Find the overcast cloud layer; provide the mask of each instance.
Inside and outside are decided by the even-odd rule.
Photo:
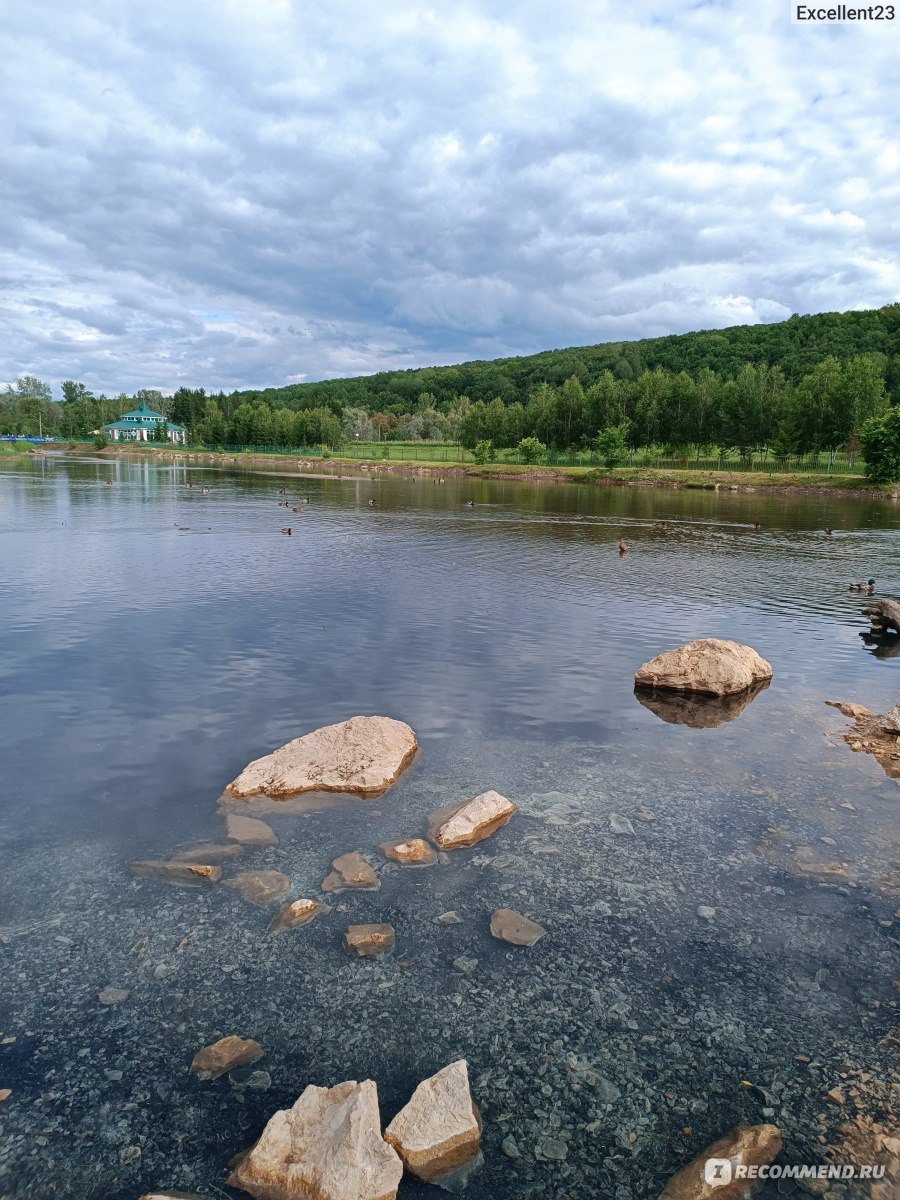
[[[899,18],[892,26],[792,26],[787,0],[721,4],[652,0],[627,16],[621,3],[476,1],[436,7],[396,0],[314,3],[291,0],[33,0],[2,6],[0,224],[0,380],[29,372],[54,384],[68,377],[109,393],[186,385],[229,389],[529,352],[553,347],[782,319],[791,313],[876,306],[900,298]]]

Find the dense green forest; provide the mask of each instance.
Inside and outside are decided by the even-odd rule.
[[[604,446],[733,447],[742,453],[765,448],[776,454],[853,448],[862,422],[900,402],[900,303],[875,310],[795,316],[784,322],[552,351],[521,357],[212,395],[201,388],[181,388],[171,397],[147,389],[130,396],[94,396],[81,384],[66,380],[59,402],[38,378],[23,376],[0,397],[0,433],[47,433],[63,437],[85,436],[141,402],[189,428],[191,440],[209,445],[338,446],[342,441],[403,440],[457,441],[469,448],[488,443],[496,447],[515,446],[529,437],[555,449]]]

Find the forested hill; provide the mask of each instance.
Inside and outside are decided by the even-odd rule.
[[[463,394],[473,402],[501,398],[505,404],[524,403],[542,382],[557,386],[574,375],[586,389],[608,370],[620,381],[634,381],[645,371],[661,368],[674,374],[684,371],[695,377],[703,369],[711,370],[722,380],[736,377],[744,364],[778,366],[789,383],[797,383],[829,355],[843,362],[860,354],[870,357],[883,376],[891,403],[900,403],[900,303],[876,310],[797,316],[776,324],[743,326],[646,339],[548,351],[529,356],[391,372],[276,388],[237,391],[229,399],[237,402],[263,400],[273,407],[307,408],[324,405],[337,412],[346,405],[381,412],[395,405],[407,412],[425,391],[442,407],[453,403]]]

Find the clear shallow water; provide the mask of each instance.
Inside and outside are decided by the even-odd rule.
[[[1,750],[5,768],[0,813],[0,929],[9,985],[0,1002],[0,1084],[15,1091],[1,1111],[0,1196],[132,1196],[161,1185],[223,1195],[224,1163],[307,1084],[375,1077],[387,1120],[422,1076],[465,1054],[485,1120],[486,1167],[467,1195],[646,1195],[736,1119],[777,1120],[796,1162],[841,1116],[815,1121],[841,1061],[887,1072],[891,1046],[879,1043],[897,1016],[898,786],[834,735],[847,723],[824,699],[850,699],[882,712],[896,701],[900,660],[873,657],[857,634],[866,626],[846,581],[875,575],[879,594],[900,595],[900,541],[895,503],[454,481],[300,479],[139,463],[46,461],[0,469]],[[129,858],[167,856],[176,844],[218,836],[216,797],[247,762],[309,729],[370,711],[409,721],[423,747],[412,769],[378,804],[272,821],[283,842],[240,861],[289,873],[296,895],[315,895],[332,856],[359,848],[382,872],[381,892],[340,896],[348,910],[280,940],[265,937],[267,915],[220,888],[201,893],[128,878]],[[700,635],[749,642],[775,666],[775,679],[734,722],[706,731],[665,724],[633,698],[633,670],[658,651]],[[422,833],[426,812],[489,787],[523,806],[504,832],[432,871],[405,872],[377,863],[379,841]],[[198,1046],[231,1032],[258,1038],[266,1048],[267,1089],[188,1080],[185,1069]],[[345,921],[390,920],[398,931],[398,953],[382,962],[348,963],[339,946]],[[531,951],[506,948],[486,934],[488,914],[502,903],[522,910],[549,930]],[[824,884],[797,871],[797,849],[846,864],[851,886]],[[312,501],[303,515],[277,507],[279,485]],[[110,983],[132,993],[121,1008],[101,1008],[96,994]],[[763,1079],[774,1115],[739,1081]],[[635,836],[611,833],[610,811],[633,820]],[[540,1149],[559,1132],[568,1149],[563,1161]],[[569,818],[553,817],[553,791],[569,796]],[[465,918],[459,927],[432,924],[449,907]],[[518,1160],[499,1151],[507,1134],[518,1142]],[[696,917],[699,903],[717,907],[714,923]],[[401,1195],[428,1194],[406,1180]]]

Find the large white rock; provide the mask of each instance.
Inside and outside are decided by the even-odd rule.
[[[419,1084],[409,1102],[393,1119],[384,1133],[385,1140],[396,1149],[408,1171],[427,1182],[434,1182],[454,1172],[474,1158],[479,1152],[481,1131],[479,1115],[470,1094],[466,1060],[458,1060]]]
[[[488,790],[453,810],[442,810],[430,818],[433,829],[432,838],[440,848],[446,850],[469,846],[483,840],[505,824],[517,810],[516,805],[494,790]]]
[[[412,760],[418,747],[414,731],[403,722],[381,716],[356,716],[342,723],[323,727],[288,743],[272,753],[249,764],[225,790],[225,797],[245,798],[261,794],[277,799],[286,798],[310,791],[337,792],[366,796],[379,796],[395,781]]]
[[[257,1143],[234,1169],[226,1183],[248,1192],[259,1200],[394,1200],[404,1169],[396,1151],[382,1139],[376,1084],[369,1080],[359,1083],[350,1080],[328,1089],[309,1085],[291,1109],[277,1111],[269,1121]]]
[[[635,674],[635,686],[720,696],[738,693],[772,677],[773,667],[753,649],[735,642],[712,638],[696,640],[661,654],[641,666]]]

